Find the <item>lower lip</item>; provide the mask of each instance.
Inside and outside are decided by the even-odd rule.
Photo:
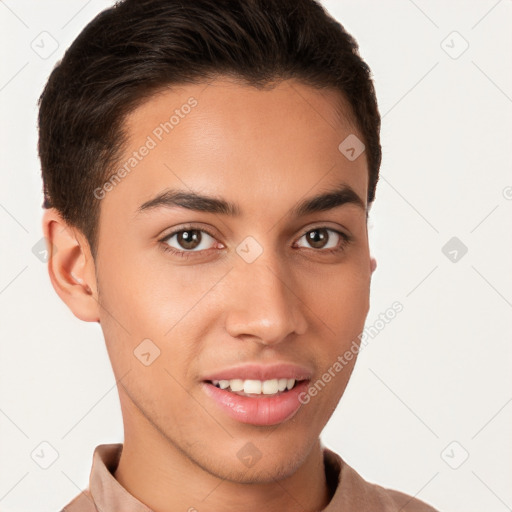
[[[208,382],[203,382],[203,388],[207,395],[213,399],[220,408],[232,418],[242,423],[264,426],[276,425],[289,419],[295,415],[302,404],[299,400],[299,395],[307,389],[308,381],[306,380],[297,383],[295,387],[288,391],[274,396],[262,395],[253,397],[237,395],[236,393],[220,389]]]

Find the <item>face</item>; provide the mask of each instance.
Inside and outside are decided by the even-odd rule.
[[[322,91],[288,80],[269,90],[260,90],[221,78],[212,82],[166,90],[137,108],[126,121],[127,149],[117,168],[126,168],[99,192],[101,208],[96,277],[99,291],[100,321],[119,388],[127,438],[132,435],[160,441],[163,450],[177,452],[210,473],[236,481],[261,481],[293,473],[311,450],[345,390],[355,358],[336,371],[336,361],[358,341],[368,311],[371,270],[366,219],[368,172],[365,155],[349,160],[337,147],[351,134],[363,138],[346,117],[336,114],[339,98],[335,91]],[[240,463],[245,450],[260,458],[250,469]],[[276,393],[284,379],[296,378],[295,388]],[[307,392],[319,380],[325,384],[312,393]],[[244,386],[246,396],[229,391]],[[263,379],[264,394],[254,396]],[[330,200],[310,200],[331,193]],[[196,194],[210,199],[193,199]]]

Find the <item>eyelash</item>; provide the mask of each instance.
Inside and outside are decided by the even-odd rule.
[[[204,251],[184,251],[178,250],[168,245],[165,241],[167,241],[175,235],[187,231],[198,231],[203,232],[215,239],[215,236],[209,230],[188,225],[165,235],[164,237],[158,240],[163,251],[185,259],[193,258]],[[345,251],[347,245],[353,241],[353,237],[342,232],[326,226],[317,226],[306,230],[300,235],[299,240],[305,235],[318,229],[325,229],[328,231],[338,234],[342,240],[337,247],[329,249],[320,249],[316,250],[313,248],[310,249],[323,254],[334,254]]]

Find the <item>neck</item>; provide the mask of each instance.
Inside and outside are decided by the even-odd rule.
[[[326,480],[322,448],[318,438],[304,461],[296,471],[287,477],[266,482],[248,483],[241,483],[228,478],[224,479],[204,469],[142,417],[130,415],[131,421],[126,421],[127,415],[122,415],[125,419],[125,440],[119,463],[114,475],[117,481],[131,494],[155,512],[187,511],[202,510],[225,512],[243,510],[247,512],[305,512],[323,511],[331,499]]]

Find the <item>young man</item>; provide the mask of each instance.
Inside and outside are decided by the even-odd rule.
[[[379,137],[380,120],[369,69],[360,58],[355,40],[313,0],[126,0],[98,15],[80,34],[51,75],[40,100],[40,149],[45,195],[43,230],[51,251],[48,268],[56,292],[80,320],[100,323],[117,382],[125,431],[124,443],[96,447],[89,487],[64,508],[67,512],[167,511],[434,511],[427,504],[404,494],[367,483],[336,454],[321,443],[320,434],[340,400],[352,371],[369,307],[370,280],[376,265],[368,250],[367,215],[374,198],[381,157]]]

